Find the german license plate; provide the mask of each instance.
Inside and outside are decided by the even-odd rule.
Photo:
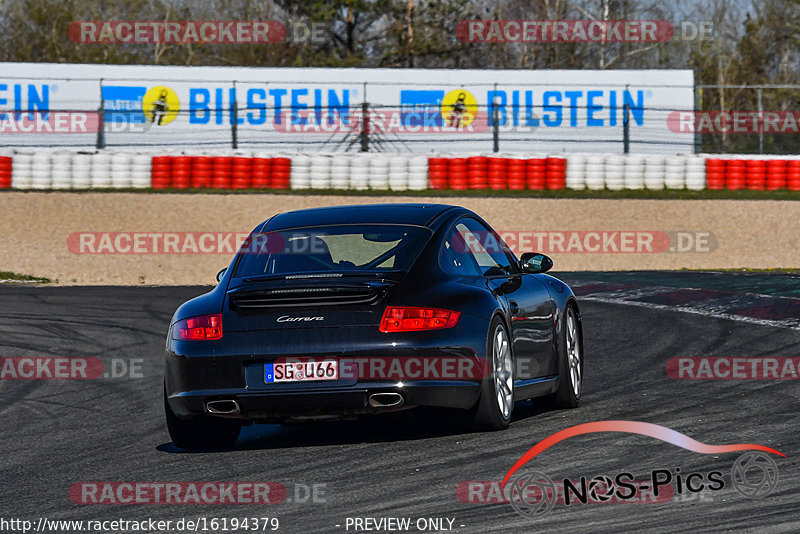
[[[273,383],[338,380],[339,376],[338,366],[336,360],[322,360],[320,361],[278,362],[265,364],[265,383]]]

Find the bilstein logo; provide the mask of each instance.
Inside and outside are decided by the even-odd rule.
[[[319,321],[324,321],[324,317],[320,316],[304,316],[298,317],[282,316],[277,319],[277,322],[297,322],[304,321],[302,322]]]
[[[168,124],[176,118],[180,109],[180,104],[176,93],[170,88],[163,86],[157,86],[148,90],[144,95],[142,102],[142,108],[146,118],[151,123],[159,126]]]
[[[506,490],[507,499],[518,514],[528,518],[536,518],[547,514],[560,499],[567,505],[576,500],[584,505],[590,502],[605,502],[615,498],[624,501],[635,498],[638,490],[652,489],[656,498],[665,491],[680,494],[684,492],[697,493],[705,490],[718,491],[726,486],[722,471],[684,473],[679,469],[654,469],[645,484],[633,485],[633,473],[619,473],[613,477],[600,475],[590,479],[583,477],[577,482],[566,479],[557,483],[544,473],[537,470],[520,470],[537,455],[554,445],[568,438],[586,434],[602,432],[621,432],[648,436],[701,454],[720,454],[739,451],[746,451],[734,461],[729,483],[742,496],[752,499],[761,498],[771,493],[778,486],[778,466],[767,453],[785,457],[783,453],[766,446],[754,444],[711,445],[702,443],[674,430],[656,424],[631,421],[599,421],[569,427],[546,438],[527,451],[511,468],[500,483],[500,487]]]
[[[477,115],[478,111],[478,106],[476,98],[469,92],[464,89],[456,89],[445,95],[442,101],[441,108],[441,112],[442,116],[445,120],[446,125],[457,129],[467,127],[471,124]]]
[[[108,86],[102,87],[102,94],[104,113],[104,123],[108,125],[112,132],[121,131],[133,131],[139,133],[147,132],[152,127],[163,126],[173,121],[178,115],[181,110],[181,105],[175,90],[165,86],[156,86],[149,88],[142,86]]]

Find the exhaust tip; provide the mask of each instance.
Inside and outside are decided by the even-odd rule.
[[[398,393],[390,393],[375,393],[370,396],[368,402],[370,407],[375,408],[392,408],[402,406],[404,403],[404,399],[402,395]]]
[[[232,400],[220,400],[208,401],[206,404],[206,409],[210,414],[221,415],[235,415],[240,413],[240,408],[237,402],[231,399]]]

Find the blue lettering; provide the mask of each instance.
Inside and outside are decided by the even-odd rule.
[[[507,113],[506,109],[507,97],[505,91],[498,91],[492,90],[487,92],[487,101],[490,111],[489,121],[488,122],[490,127],[494,125],[494,112],[493,114],[496,97],[500,102],[496,104],[498,116],[498,126],[504,126],[507,121]]]
[[[644,119],[644,90],[637,90],[637,101],[635,102],[630,92],[626,90],[623,94],[623,102],[629,106],[633,117],[637,125],[642,126]]]
[[[516,90],[512,92],[512,123],[514,127],[519,126],[519,114],[520,116],[519,109],[519,92],[520,91]]]
[[[8,90],[8,86],[5,84],[0,84],[0,93],[4,92]],[[8,104],[8,99],[6,98],[0,98],[0,106],[4,106]],[[5,113],[0,113],[0,120],[5,120],[7,117]]]
[[[308,89],[292,89],[291,94],[291,103],[292,115],[291,124],[294,125],[296,124],[303,125],[307,122],[305,118],[299,116],[298,112],[308,108],[307,104],[300,101],[300,97],[308,95]]]
[[[595,112],[602,111],[603,107],[602,105],[597,105],[594,103],[594,99],[603,95],[603,91],[595,91],[587,91],[587,126],[592,127],[601,127],[605,125],[603,119],[596,119],[594,116]]]
[[[14,91],[15,107],[14,105],[15,112],[14,116],[16,121],[20,120],[21,115],[22,99],[22,89],[20,84],[14,84]]]
[[[562,106],[549,105],[550,99],[552,98],[558,102],[562,101],[561,93],[557,91],[547,91],[543,93],[543,108],[544,112],[551,111],[555,113],[555,118],[551,118],[543,113],[543,120],[545,125],[549,127],[557,127],[561,125],[563,120],[562,113]]]
[[[582,91],[567,91],[563,94],[570,100],[570,126],[574,127],[577,126],[577,111],[578,106],[577,101],[582,95]]]
[[[322,121],[322,89],[314,89],[315,99],[314,111],[315,113],[316,124],[321,125]],[[332,119],[329,116],[328,121],[329,125],[332,123]]]
[[[609,114],[609,126],[617,126],[617,91],[610,91]]]
[[[266,100],[266,91],[262,89],[249,89],[247,93],[247,109],[255,109],[259,110],[257,118],[254,113],[251,111],[247,113],[247,120],[250,125],[260,125],[265,123],[266,119],[266,103],[262,102],[256,102],[255,99],[257,97],[263,100]]]
[[[282,97],[287,94],[287,89],[269,89],[269,93],[273,98],[273,106],[275,115],[274,124],[282,124]]]
[[[214,108],[215,112],[215,123],[219,125],[223,124],[223,110],[222,106],[223,100],[223,92],[222,88],[215,88],[215,104]]]
[[[37,109],[45,112],[43,115],[44,120],[48,120],[49,102],[49,85],[45,84],[42,85],[42,91],[41,98],[36,90],[36,86],[32,84],[28,84],[28,104],[29,118],[33,119],[34,115],[33,111]]]
[[[334,89],[328,89],[328,114],[332,123],[334,113],[337,113],[340,121],[344,124],[349,124],[349,90],[345,88],[342,92],[342,97],[340,101]]]
[[[539,119],[534,116],[533,111],[533,92],[528,89],[525,93],[526,106],[525,123],[526,127],[539,127]]]
[[[190,105],[189,108],[189,120],[190,124],[207,124],[210,119],[210,114],[208,105],[210,100],[210,94],[207,89],[197,88],[191,88],[189,92]]]

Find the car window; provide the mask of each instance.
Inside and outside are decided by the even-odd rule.
[[[430,232],[425,228],[402,225],[340,225],[286,230],[253,235],[242,251],[233,277],[239,278],[271,274],[288,274],[332,271],[336,272],[347,271],[407,270],[430,237]]]
[[[470,233],[464,223],[458,223],[450,232],[444,243],[441,255],[441,262],[444,269],[451,273],[464,276],[479,276],[483,274],[474,257],[467,248],[464,236]]]
[[[511,262],[506,253],[504,244],[494,232],[475,219],[467,218],[462,221],[471,235],[465,237],[468,249],[474,256],[483,275],[490,276],[508,275],[515,272]]]
[[[470,275],[498,276],[511,274],[515,271],[506,253],[504,244],[498,239],[496,235],[475,219],[465,218],[456,224],[446,239],[442,253],[442,263],[446,270],[455,274]]]

